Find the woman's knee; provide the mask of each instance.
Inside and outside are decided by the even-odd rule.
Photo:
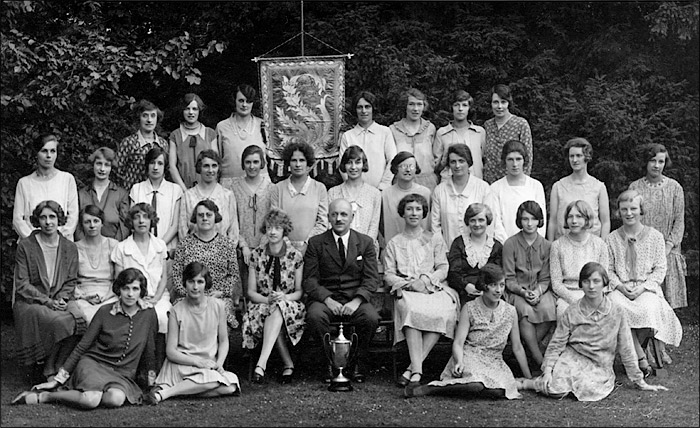
[[[105,407],[121,407],[124,403],[126,398],[125,394],[122,390],[115,388],[110,388],[102,395],[102,402]]]
[[[81,393],[81,396],[79,402],[80,406],[87,409],[93,409],[99,406],[103,396],[103,393],[100,391],[86,391]]]

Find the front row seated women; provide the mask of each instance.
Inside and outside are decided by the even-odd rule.
[[[237,376],[223,368],[229,349],[228,331],[226,324],[226,309],[223,301],[206,295],[205,291],[212,287],[213,281],[208,268],[199,262],[192,262],[185,267],[182,276],[187,295],[185,299],[175,304],[169,314],[169,322],[166,349],[167,357],[155,381],[155,385],[144,398],[146,403],[154,405],[173,396],[196,395],[203,397],[214,397],[234,394],[240,390]]]
[[[146,277],[137,268],[127,268],[118,275],[112,286],[112,290],[119,298],[118,302],[99,308],[87,331],[53,379],[21,393],[13,399],[12,404],[33,404],[58,402],[84,409],[94,409],[101,404],[106,407],[120,407],[127,401],[131,404],[141,404],[142,392],[136,381],[139,367],[146,368],[148,383],[152,383],[155,378],[154,339],[158,324],[156,313],[151,304],[143,300],[148,290]]]
[[[505,274],[500,266],[488,263],[480,270],[476,287],[482,292],[481,296],[465,304],[462,308],[452,347],[452,356],[442,373],[439,381],[433,381],[426,385],[411,383],[403,390],[406,398],[425,395],[469,395],[474,394],[512,399],[522,398],[517,389],[518,385],[509,367],[503,359],[503,351],[509,338],[520,369],[526,378],[531,377],[525,352],[520,340],[516,309],[502,299],[505,287]]]
[[[596,262],[588,262],[580,269],[579,284],[585,294],[582,298],[568,306],[558,323],[554,334],[548,346],[542,366],[543,375],[535,379],[518,379],[518,389],[531,389],[555,398],[561,398],[571,393],[580,401],[598,401],[608,396],[615,388],[615,375],[613,366],[616,353],[619,353],[629,379],[640,389],[655,391],[668,389],[662,386],[647,384],[639,367],[630,329],[624,309],[604,293],[609,283],[609,277],[604,267]]]

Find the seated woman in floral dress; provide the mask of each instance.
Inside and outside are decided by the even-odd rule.
[[[248,309],[243,319],[243,348],[253,349],[262,342],[262,348],[253,375],[253,382],[258,383],[264,382],[268,359],[275,344],[285,365],[280,379],[283,384],[291,382],[294,370],[294,365],[287,346],[288,339],[293,346],[298,343],[304,333],[306,309],[301,300],[302,295],[303,257],[291,244],[287,237],[293,226],[289,216],[282,210],[273,208],[265,217],[261,230],[267,238],[267,243],[259,246],[251,253],[248,281]]]
[[[613,365],[616,353],[620,355],[628,377],[639,389],[652,391],[667,390],[664,386],[650,385],[645,382],[644,377],[638,366],[630,329],[623,309],[606,296],[605,292],[609,283],[609,277],[604,267],[596,262],[587,262],[581,270],[579,277],[579,285],[584,293],[583,297],[567,307],[548,346],[542,366],[543,375],[535,379],[518,379],[518,389],[532,389],[554,398],[561,398],[571,393],[580,401],[598,401],[608,396],[615,387],[615,376]]]
[[[428,215],[428,201],[418,193],[405,196],[399,203],[398,214],[404,218],[406,223],[404,230],[392,238],[387,245],[384,264],[385,268],[384,280],[395,298],[394,319],[394,344],[406,339],[411,364],[396,382],[401,386],[405,386],[412,382],[420,382],[423,371],[423,362],[442,335],[453,339],[459,308],[459,298],[456,291],[448,286],[446,281],[448,266],[446,255],[447,249],[441,234],[423,230],[420,222]]]
[[[482,293],[480,297],[466,303],[462,308],[452,348],[452,356],[440,376],[440,380],[424,385],[417,383],[410,383],[404,390],[405,397],[428,395],[450,395],[467,396],[476,394],[491,397],[514,399],[521,398],[512,372],[503,359],[502,353],[509,338],[521,371],[527,379],[531,376],[523,346],[520,339],[516,309],[502,299],[505,288],[505,273],[499,265],[486,264],[479,273],[479,278],[476,286]]]

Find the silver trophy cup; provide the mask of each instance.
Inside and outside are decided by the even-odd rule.
[[[354,332],[351,336],[352,340],[348,340],[344,335],[342,322],[339,327],[339,332],[337,338],[330,340],[330,333],[325,333],[323,342],[325,351],[330,364],[338,371],[338,375],[332,379],[328,390],[335,392],[353,391],[350,379],[343,374],[343,370],[353,365],[357,352],[357,344],[358,336]]]

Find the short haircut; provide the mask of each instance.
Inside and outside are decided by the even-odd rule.
[[[419,90],[415,88],[409,88],[400,95],[398,103],[399,108],[402,113],[402,117],[405,116],[406,109],[408,105],[409,96],[412,96],[424,102],[424,112],[428,111],[429,107],[429,103],[425,94]]]
[[[196,276],[201,274],[205,282],[205,290],[209,290],[213,285],[213,279],[209,270],[206,265],[198,261],[193,261],[186,265],[182,273],[182,286],[185,287],[188,280],[193,280]]]
[[[271,208],[269,212],[266,214],[260,227],[260,231],[264,234],[266,233],[268,227],[278,227],[282,228],[284,236],[287,236],[293,229],[293,225],[291,220],[287,213],[283,210],[278,208]]]
[[[284,163],[284,168],[289,168],[293,154],[297,151],[301,152],[305,158],[307,162],[307,166],[310,167],[315,163],[315,156],[313,148],[308,144],[304,142],[296,142],[288,144],[283,150],[282,156]]]
[[[145,213],[149,218],[151,222],[151,227],[156,226],[159,220],[156,212],[150,204],[143,202],[136,204],[129,209],[127,217],[123,220],[125,224],[129,230],[134,231],[133,217],[140,212]]]
[[[586,162],[590,162],[592,158],[593,149],[591,144],[584,138],[577,137],[568,140],[563,149],[564,156],[568,159],[570,149],[574,147],[581,148]]]
[[[513,152],[519,152],[523,158],[524,163],[526,166],[529,162],[529,155],[527,149],[523,143],[517,140],[508,140],[504,145],[501,152],[501,161],[505,166],[507,155]]]
[[[356,111],[358,102],[363,99],[372,106],[373,114],[377,114],[377,99],[375,95],[371,92],[363,90],[356,94],[353,98],[352,103],[352,113],[356,115]]]
[[[493,220],[493,214],[489,206],[485,204],[479,202],[470,204],[465,212],[464,217],[464,222],[468,227],[469,220],[473,217],[477,215],[482,212],[485,212],[486,217],[487,221],[487,225],[491,224]]]
[[[162,155],[164,161],[164,165],[168,166],[168,154],[165,150],[158,146],[157,146],[150,149],[146,154],[144,160],[144,164],[146,172],[148,172],[148,168],[151,163],[155,161],[158,157]]]
[[[590,229],[593,225],[593,221],[595,214],[591,206],[586,201],[582,200],[576,200],[569,203],[566,208],[564,214],[564,224],[562,228],[567,229],[569,228],[567,219],[571,210],[574,208],[584,217],[586,221],[582,229]]]
[[[523,213],[527,212],[538,220],[538,229],[544,225],[544,217],[543,212],[541,206],[537,202],[532,200],[528,200],[521,203],[517,210],[516,218],[515,222],[517,227],[520,229],[523,229],[521,216],[522,217]]]
[[[36,228],[40,227],[39,218],[42,211],[46,208],[50,209],[56,214],[58,222],[58,226],[65,226],[67,219],[65,213],[60,204],[55,201],[51,200],[46,200],[39,203],[34,209],[30,217],[30,221],[32,225]]]
[[[122,270],[112,284],[112,290],[116,296],[120,296],[120,291],[122,288],[135,281],[139,281],[140,287],[140,297],[142,298],[146,296],[148,292],[148,285],[146,276],[137,268],[132,267]]]
[[[217,152],[212,149],[207,149],[201,151],[198,155],[196,160],[195,167],[196,173],[201,174],[202,164],[203,160],[206,158],[214,160],[220,168],[223,161],[221,157]]]
[[[178,107],[181,113],[187,108],[192,101],[196,101],[198,107],[201,114],[207,107],[203,101],[200,96],[194,93],[186,93],[182,98]]]
[[[90,215],[99,218],[104,224],[104,214],[103,210],[99,207],[92,204],[90,204],[83,207],[80,211],[79,216],[79,220],[78,218],[79,223],[78,227],[82,227],[83,220],[85,215]]]
[[[472,154],[470,148],[465,144],[460,143],[454,144],[449,146],[447,152],[447,163],[449,167],[449,154],[455,154],[462,158],[466,160],[469,167],[473,166],[473,159]]]
[[[399,165],[409,158],[415,158],[415,155],[413,153],[406,151],[401,151],[392,159],[391,163],[390,170],[393,174],[397,174],[398,172]],[[416,170],[415,168],[416,175],[420,175],[421,171],[420,167],[416,159]]]
[[[583,281],[589,279],[593,273],[598,272],[603,280],[603,290],[606,289],[609,283],[609,277],[607,272],[604,266],[597,262],[592,261],[585,264],[582,268],[579,274],[579,280],[578,282],[579,288],[582,288]]]
[[[190,222],[196,224],[197,216],[197,209],[199,206],[203,206],[214,213],[215,223],[220,223],[223,219],[219,209],[215,202],[209,199],[205,199],[198,202],[194,207],[192,213],[190,217]]]
[[[466,91],[461,89],[453,92],[449,99],[449,106],[451,107],[454,103],[458,102],[467,101],[470,107],[473,105],[474,100],[472,96]]]
[[[642,147],[642,154],[644,161],[642,172],[646,175],[646,167],[648,162],[652,159],[659,153],[664,153],[666,160],[664,168],[668,168],[672,166],[672,162],[669,154],[666,148],[663,144],[655,143],[650,143]]]
[[[231,101],[234,106],[236,105],[236,101],[237,93],[239,92],[246,98],[247,102],[251,102],[255,103],[256,101],[257,92],[255,88],[248,84],[241,84],[236,87],[231,96]]]
[[[37,137],[33,140],[32,144],[35,154],[38,154],[44,146],[47,143],[51,141],[56,141],[58,147],[58,140],[54,134],[50,133],[43,133]]]
[[[141,99],[133,108],[136,115],[136,119],[139,120],[142,113],[146,111],[151,111],[155,110],[157,114],[157,124],[160,124],[163,118],[163,113],[153,102],[143,99]]]
[[[503,279],[505,279],[505,273],[502,267],[494,263],[488,263],[483,266],[479,272],[477,283],[475,284],[475,288],[483,292],[487,291],[488,285],[494,284]]]
[[[246,147],[243,151],[241,157],[241,165],[242,169],[245,169],[244,163],[246,158],[251,155],[258,154],[260,158],[261,162],[261,168],[266,167],[266,160],[264,152],[262,148],[258,146],[253,144]]]
[[[117,161],[116,154],[113,149],[104,146],[97,149],[89,156],[88,160],[91,165],[95,165],[94,164],[98,157],[102,157],[106,161],[110,163],[113,168],[117,168],[119,166]]]
[[[429,210],[428,201],[421,195],[416,193],[412,193],[405,196],[400,200],[397,210],[400,217],[404,217],[405,209],[406,205],[411,202],[417,202],[422,205],[423,214],[423,218],[426,218]]]
[[[644,199],[642,195],[636,190],[632,189],[629,189],[624,191],[618,196],[616,204],[617,210],[619,211],[620,204],[623,202],[634,202],[637,200],[639,201],[640,211],[640,215],[644,215],[645,210],[644,209]]]
[[[490,93],[490,97],[489,101],[493,100],[493,94],[497,94],[501,99],[507,101],[509,105],[509,110],[514,107],[514,103],[510,87],[505,84],[497,84],[491,88]]]
[[[348,147],[341,157],[339,168],[341,172],[346,173],[346,164],[351,160],[360,159],[363,164],[362,171],[366,173],[369,169],[367,156],[362,148],[356,145],[353,145]]]

